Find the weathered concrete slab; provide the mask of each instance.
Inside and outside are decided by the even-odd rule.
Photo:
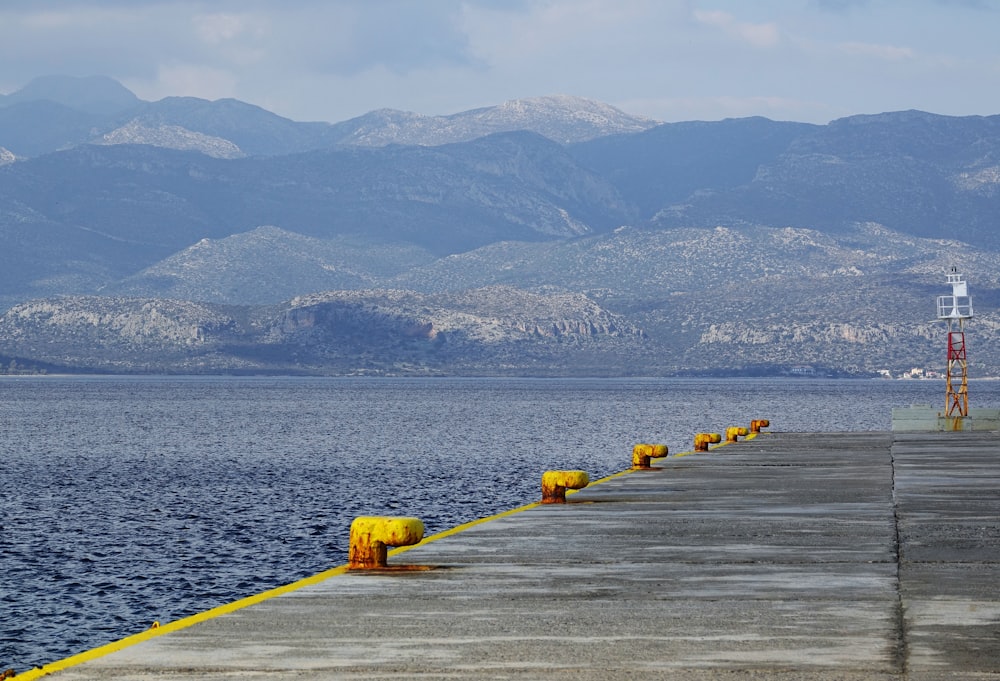
[[[997,595],[997,487],[1000,463],[996,433],[876,434],[767,435],[699,455],[658,460],[654,470],[632,472],[571,495],[565,505],[537,506],[485,522],[393,555],[389,571],[349,572],[56,673],[56,679],[507,679],[511,678],[634,679],[894,679],[985,678],[1000,672],[1000,602]]]
[[[897,434],[892,451],[895,462],[895,482],[901,544],[900,590],[905,609],[909,669],[922,678],[977,678],[976,674],[1000,674],[1000,438],[995,434],[979,437],[956,437],[943,433],[916,436]]]

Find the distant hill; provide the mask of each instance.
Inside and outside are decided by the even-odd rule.
[[[0,145],[20,157],[34,157],[70,148],[89,140],[102,121],[102,117],[47,100],[38,100],[0,106]]]
[[[216,240],[205,239],[136,274],[101,289],[101,294],[150,298],[163,298],[227,304],[276,304],[301,295],[333,290],[376,288],[403,272],[435,262],[437,258],[427,251],[406,243],[394,244],[357,237],[340,236],[324,239],[310,237],[269,226],[263,226],[248,232]]]
[[[777,122],[758,117],[710,122],[688,122],[663,124],[635,134],[607,136],[569,146],[573,156],[614,183],[625,199],[635,203],[644,219],[651,219],[660,211],[702,194],[734,190],[753,182],[759,169],[776,161],[797,140],[814,132],[819,126],[800,123]]]
[[[114,124],[116,130],[129,126],[151,128],[174,127],[234,144],[244,155],[282,155],[332,147],[336,143],[327,136],[330,126],[325,123],[299,123],[267,111],[259,107],[233,99],[223,99],[212,101],[191,97],[169,97],[153,102],[148,102],[129,112],[128,117],[119,117],[106,123],[106,127]],[[168,148],[179,148],[165,143],[156,145]]]
[[[581,349],[593,353],[591,367],[580,369],[583,374],[604,373],[609,350],[621,344],[626,350],[641,332],[580,295],[543,296],[513,289],[495,289],[439,296],[393,291],[340,292],[299,297],[277,307],[237,308],[181,301],[109,297],[71,297],[33,301],[14,307],[0,318],[1,352],[29,371],[33,365],[101,372],[348,374],[393,375],[461,373],[499,375],[523,372],[526,348],[542,374],[573,359]]]
[[[898,375],[914,366],[942,370],[944,326],[933,322],[934,297],[946,291],[943,274],[956,259],[963,263],[979,312],[970,329],[973,375],[1000,375],[1000,253],[982,253],[963,244],[916,239],[868,223],[839,238],[794,228],[644,230],[626,227],[609,234],[548,242],[495,244],[464,254],[435,260],[424,253],[346,240],[322,242],[270,227],[216,242],[202,243],[94,297],[75,296],[28,301],[0,316],[0,356],[15,358],[18,365],[106,371],[332,373],[506,375],[670,375],[694,373],[784,373],[805,365],[820,374],[870,376],[885,368]],[[296,288],[304,294],[274,301]]]
[[[840,231],[855,222],[874,221],[915,236],[958,239],[990,249],[1000,249],[1000,234],[995,217],[1000,211],[1000,116],[947,117],[912,111],[872,116],[857,116],[806,129],[806,134],[794,138],[780,155],[763,159],[753,177],[739,185],[693,194],[677,205],[665,207],[653,220],[658,226],[702,226],[748,222],[757,224],[810,226],[826,231]]]
[[[136,107],[141,101],[130,91],[114,79],[104,76],[77,77],[54,75],[37,77],[20,89],[8,95],[0,97],[0,107],[32,102],[46,101],[62,105],[68,108],[97,116],[113,115]]]
[[[318,239],[351,234],[390,243],[406,242],[439,255],[464,251],[500,240],[535,240],[567,237],[615,227],[629,220],[629,210],[611,185],[574,161],[562,147],[531,132],[501,134],[461,144],[433,147],[344,148],[295,155],[228,160],[142,145],[85,146],[0,167],[0,219],[10,235],[30,233],[30,240],[7,238],[6,292],[37,290],[46,276],[28,262],[51,257],[53,270],[106,278],[104,283],[131,275],[205,238],[218,239],[268,223]],[[51,245],[39,251],[36,243],[66,244],[66,233],[74,233],[72,256],[59,262]],[[54,286],[49,293],[68,292]]]
[[[392,110],[379,110],[334,126],[333,131],[338,143],[380,146],[388,144],[435,145],[465,141],[500,132],[531,130],[562,144],[580,142],[610,135],[640,132],[656,126],[658,122],[646,118],[629,115],[609,105],[584,98],[563,95],[512,100],[497,106],[482,108],[445,116],[428,116]]]

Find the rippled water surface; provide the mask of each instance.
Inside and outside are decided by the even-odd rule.
[[[167,622],[345,563],[349,522],[360,514],[401,514],[421,517],[429,534],[538,499],[541,472],[551,468],[584,468],[594,479],[628,467],[634,442],[663,442],[674,452],[689,450],[692,434],[769,417],[774,431],[888,430],[892,406],[944,403],[943,383],[886,381],[715,380],[348,379],[7,377],[0,379],[0,667],[25,670],[146,629],[155,620]],[[974,406],[1000,405],[1000,383],[985,382],[970,389]]]

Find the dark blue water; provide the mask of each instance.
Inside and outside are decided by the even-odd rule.
[[[690,450],[693,433],[769,418],[775,431],[888,430],[892,406],[944,403],[942,382],[770,380],[616,380],[133,378],[6,378],[0,379],[0,669],[38,666],[148,628],[153,621],[168,622],[345,563],[350,519],[361,514],[396,514],[420,516],[430,533],[537,500],[542,472],[554,468],[585,469],[594,479],[629,467],[633,443],[666,442],[673,452]],[[970,389],[973,406],[1000,405],[1000,382],[985,382]]]

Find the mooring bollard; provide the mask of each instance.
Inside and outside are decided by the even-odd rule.
[[[633,447],[632,458],[632,468],[646,469],[650,468],[650,459],[655,458],[662,458],[668,456],[668,449],[667,445],[659,444],[638,444]]]
[[[542,504],[559,503],[565,503],[566,488],[581,489],[589,485],[589,475],[584,471],[574,470],[566,471],[548,471],[542,474]]]
[[[744,427],[738,427],[734,426],[726,428],[726,442],[737,442],[739,437],[744,437],[749,434],[749,430]]]
[[[354,519],[350,527],[348,567],[352,569],[363,568],[379,568],[386,567],[388,546],[406,546],[419,543],[423,539],[424,529],[422,521],[413,517],[360,516]]]
[[[717,433],[697,433],[694,438],[694,451],[708,451],[708,445],[721,442],[721,434]]]
[[[752,420],[750,426],[750,433],[760,433],[762,428],[770,427],[770,423],[768,419],[759,419],[755,420]]]

